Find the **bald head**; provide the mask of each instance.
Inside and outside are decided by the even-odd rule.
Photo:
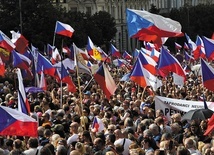
[[[79,151],[75,150],[74,150],[70,152],[70,155],[81,155],[81,153]]]

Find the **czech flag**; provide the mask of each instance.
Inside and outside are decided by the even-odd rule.
[[[210,90],[213,91],[214,91],[214,69],[206,62],[202,59],[201,58],[201,63],[202,75],[202,79],[204,87],[205,87]]]
[[[132,58],[132,57],[129,53],[128,54],[125,50],[122,56],[124,59],[128,59],[131,60]]]
[[[26,114],[30,114],[30,106],[28,101],[28,97],[27,99],[25,89],[24,87],[22,75],[20,69],[17,69],[17,73],[19,85],[18,92],[18,109],[19,111],[24,113]]]
[[[195,60],[197,60],[200,56],[200,49],[190,38],[186,33],[185,35],[188,42],[188,44],[193,54]]]
[[[186,50],[189,50],[189,47],[185,41],[183,48]]]
[[[119,58],[121,55],[118,49],[112,44],[111,45],[111,52],[112,56]]]
[[[203,36],[202,38],[203,40],[206,53],[206,56],[208,60],[214,60],[214,40],[212,39],[206,38],[208,37]]]
[[[37,66],[36,70],[37,68],[37,73],[41,73],[42,69],[43,66],[43,72],[46,74],[50,75],[54,77],[55,75],[55,69],[51,63],[51,62],[38,52]]]
[[[70,90],[70,92],[76,92],[76,87],[71,79],[71,78],[68,73],[67,69],[64,67],[63,63],[60,65],[62,65],[61,68],[61,81],[68,84],[68,86]]]
[[[69,37],[71,38],[74,32],[74,29],[69,25],[58,21],[56,22],[55,33],[57,34]]]
[[[31,60],[29,58],[22,54],[15,52],[17,51],[12,51],[13,59],[13,66],[16,67],[20,68],[21,69],[28,70],[30,66],[31,62]]]
[[[196,42],[196,44],[199,49],[199,57],[201,58],[205,58],[206,56],[204,45],[203,41],[200,36],[197,35]]]
[[[63,47],[63,53],[65,53],[68,57],[69,59],[74,60],[74,54],[73,47],[69,48],[70,47]]]
[[[140,58],[141,63],[145,69],[147,69],[151,74],[156,75],[157,71],[156,73],[156,68],[157,64],[151,57],[147,55],[142,52],[140,52],[138,58],[139,60]]]
[[[1,113],[0,122],[0,135],[11,136],[21,136],[36,137],[38,136],[37,131],[38,124],[36,120],[33,118],[23,113],[18,111],[18,110],[3,106],[0,106],[0,115]]]
[[[59,63],[57,62],[61,61],[61,56],[57,48],[56,47],[52,53],[51,62],[53,64]]]
[[[88,40],[86,48],[87,51],[90,56],[94,56],[92,57],[95,58],[97,60],[101,60],[102,59],[100,51],[95,47],[91,39],[90,38],[89,36],[88,39]]]
[[[179,50],[183,47],[181,45],[175,42],[175,47],[178,51]]]
[[[194,62],[192,61],[194,61],[194,57],[193,57],[190,55],[185,51],[184,53],[184,57],[186,61]]]
[[[95,115],[92,125],[92,132],[100,132],[104,130],[104,125],[103,121],[96,116]]]
[[[148,42],[152,41],[161,40],[161,37],[172,37],[183,36],[183,34],[181,31],[181,24],[178,22],[173,20],[159,15],[153,14],[144,10],[139,10],[127,9],[126,11],[127,17],[127,21],[128,31],[129,37],[138,38],[149,35],[150,37]]]
[[[41,88],[41,89],[46,91],[47,90],[47,83],[46,82],[45,76],[42,68],[42,71],[41,71],[41,77],[40,78],[39,88]],[[42,67],[43,68],[43,67]]]
[[[180,76],[184,77],[184,81],[186,78],[185,72],[180,64],[177,59],[168,52],[162,47],[161,50],[161,54],[159,60],[158,68],[161,72],[165,74],[165,75],[162,76],[166,76],[168,75],[170,71],[175,73],[179,75]]]
[[[53,46],[49,44],[47,44],[47,54],[50,59],[50,56],[52,56],[52,53],[55,47],[56,46]]]
[[[113,79],[105,64],[104,64],[102,65],[101,65],[97,72],[94,74],[94,78],[95,80],[100,86],[106,96],[107,99],[110,99],[110,96],[113,95],[117,88],[117,87],[114,80]]]

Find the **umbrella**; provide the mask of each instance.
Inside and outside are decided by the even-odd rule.
[[[182,116],[182,120],[192,120],[196,119],[203,120],[210,118],[213,114],[214,112],[212,110],[208,109],[193,109],[195,110],[191,110],[186,113]]]
[[[44,90],[38,87],[26,87],[25,89],[26,93],[35,93],[42,92]]]

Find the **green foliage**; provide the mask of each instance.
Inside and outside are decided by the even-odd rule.
[[[151,4],[151,9],[150,7],[149,12],[156,14],[158,14],[160,11],[160,9],[156,9],[158,8],[153,4]]]

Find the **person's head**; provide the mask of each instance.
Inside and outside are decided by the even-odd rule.
[[[38,139],[36,138],[31,138],[33,137],[29,138],[28,142],[29,148],[37,148],[38,146]]]
[[[188,149],[183,146],[178,146],[177,148],[176,155],[190,155],[190,153]]]
[[[50,117],[51,116],[47,113],[43,113],[41,117],[42,124],[43,123],[49,121]]]
[[[16,139],[16,141],[15,139],[13,144],[15,149],[21,149],[22,147],[22,141],[20,139]]]
[[[94,147],[96,151],[101,150],[103,149],[104,145],[105,145],[103,140],[100,138],[95,138],[94,142],[93,140]]]
[[[149,126],[149,130],[151,131],[153,135],[156,135],[160,133],[160,130],[157,124],[154,123]]]
[[[114,132],[116,128],[116,126],[112,124],[111,124],[109,125],[108,126],[108,130],[107,128],[108,132],[109,133],[114,133]]]
[[[157,109],[159,110],[156,110],[155,114],[156,118],[159,117],[163,117],[164,115],[164,113],[162,109]]]
[[[149,138],[147,137],[143,139],[141,143],[141,146],[145,149],[147,149],[152,146],[152,140]]]
[[[105,139],[106,143],[107,144],[114,144],[115,140],[116,140],[116,136],[113,134],[111,133],[106,136],[106,141]]]
[[[192,148],[195,149],[196,147],[196,142],[191,138],[186,138],[184,141],[184,146],[188,149]]]
[[[72,133],[76,133],[77,134],[78,133],[78,129],[79,125],[77,122],[72,122],[70,125],[70,132]]]
[[[83,154],[86,152],[85,149],[84,144],[80,142],[77,142],[75,145],[75,150],[79,151],[82,155]]]
[[[180,113],[176,113],[174,114],[173,114],[171,118],[172,120],[172,122],[180,122],[181,120],[181,114]]]
[[[81,153],[79,151],[75,150],[74,150],[70,152],[70,155],[81,155]]]

